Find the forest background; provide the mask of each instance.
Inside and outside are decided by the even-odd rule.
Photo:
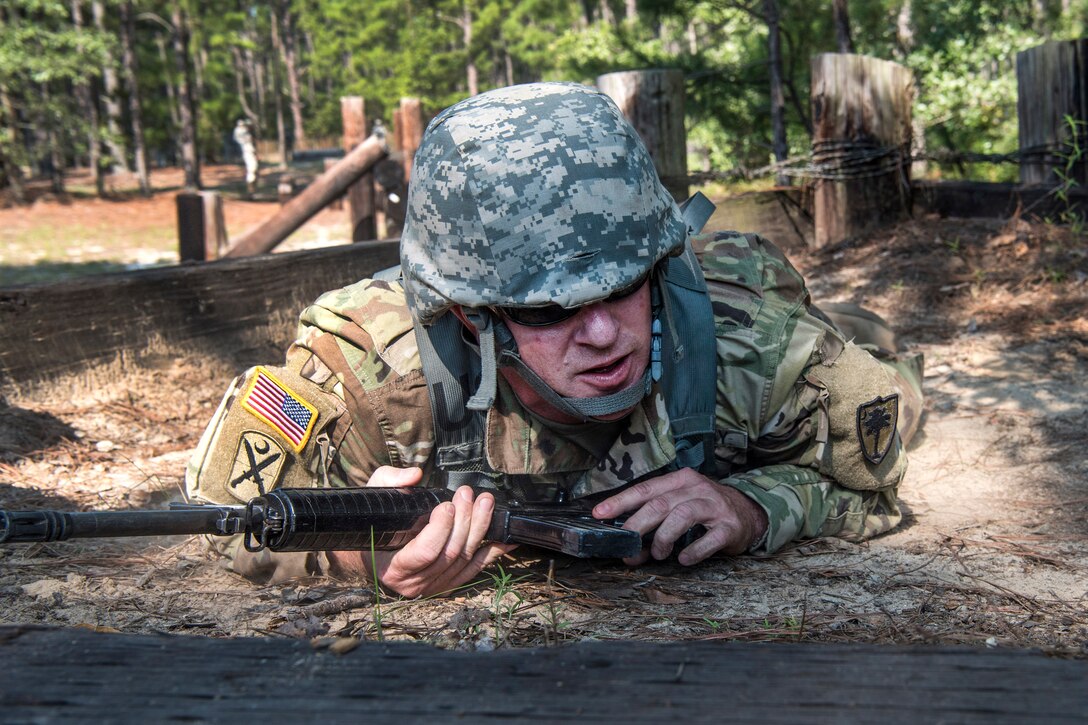
[[[264,147],[287,159],[291,151],[340,143],[340,96],[362,95],[369,120],[389,124],[401,96],[419,97],[427,116],[462,98],[493,87],[540,80],[593,81],[598,74],[618,70],[672,66],[685,71],[690,170],[726,172],[755,168],[807,151],[810,145],[809,59],[819,52],[855,52],[897,61],[914,70],[916,143],[929,149],[1005,154],[1017,148],[1015,53],[1049,40],[1084,36],[1088,0],[618,0],[6,0],[0,6],[0,181],[16,204],[26,199],[24,183],[30,176],[51,176],[55,192],[63,191],[65,168],[89,166],[99,195],[108,172],[135,171],[146,194],[149,166],[182,165],[186,187],[201,186],[200,165],[237,158],[231,132],[238,118],[249,119]],[[1014,181],[1016,165],[931,166],[930,174]]]

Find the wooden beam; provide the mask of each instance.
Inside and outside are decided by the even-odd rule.
[[[0,655],[8,666],[0,683],[0,711],[8,722],[308,721],[415,722],[733,722],[832,723],[870,721],[894,723],[943,722],[1084,722],[1088,716],[1088,661],[1051,658],[1023,650],[801,643],[687,642],[659,643],[631,641],[583,642],[566,646],[473,653],[441,650],[421,643],[368,641],[342,655],[315,650],[306,639],[249,638],[217,639],[194,636],[107,634],[84,630],[0,626]]]
[[[383,137],[371,136],[331,168],[308,185],[304,191],[287,203],[271,218],[255,229],[244,234],[223,256],[228,257],[248,256],[270,251],[311,217],[342,194],[357,180],[388,155],[388,150]]]
[[[686,150],[685,110],[685,92],[683,72],[673,69],[626,71],[601,75],[596,80],[597,87],[616,102],[622,112],[631,122],[645,144],[665,187],[678,202],[688,197]]]
[[[243,351],[257,349],[260,355],[279,348],[278,357],[293,337],[298,312],[325,291],[349,284],[399,262],[398,242],[382,242],[178,266],[96,276],[52,284],[0,290],[0,338],[21,343],[0,346],[0,391],[117,360],[136,361],[149,349],[172,348],[227,359]]]

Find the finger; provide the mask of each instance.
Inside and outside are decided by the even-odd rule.
[[[678,561],[681,565],[688,566],[701,562],[719,551],[725,550],[733,537],[728,527],[722,526],[710,530],[681,551],[678,556]]]
[[[366,484],[367,487],[402,487],[416,485],[422,480],[422,469],[418,467],[401,468],[390,466],[381,466],[375,470]]]
[[[453,531],[456,515],[455,505],[449,502],[443,502],[432,511],[427,525],[392,558],[388,571],[389,575],[404,579],[425,570],[439,560]]]
[[[474,493],[472,488],[468,486],[462,486],[454,493],[453,500],[456,512],[453,530],[446,544],[442,559],[436,565],[441,564],[443,560],[449,563],[470,558],[465,552],[472,524],[474,507]]]
[[[668,557],[673,550],[675,543],[695,525],[708,523],[712,519],[714,501],[702,498],[688,499],[673,501],[671,510],[657,527],[652,544],[652,553],[655,559],[661,560]]]
[[[475,554],[483,542],[489,528],[495,503],[493,495],[489,493],[481,493],[474,503],[468,537],[466,544],[466,552],[471,556]]]
[[[624,558],[622,560],[627,566],[639,566],[647,562],[650,558],[650,553],[649,548],[643,548],[637,556]]]
[[[464,567],[449,570],[443,575],[433,580],[428,589],[431,593],[443,593],[448,592],[472,581],[482,570],[495,561],[516,548],[517,544],[497,544],[493,543],[482,546],[466,563]]]
[[[624,490],[602,501],[595,506],[592,512],[593,516],[598,519],[611,518],[640,507],[648,501],[683,485],[683,478],[676,474],[683,472],[673,472],[656,478],[641,482]]]

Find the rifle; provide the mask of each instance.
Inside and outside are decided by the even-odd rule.
[[[224,536],[243,534],[246,549],[254,552],[266,549],[276,552],[327,550],[391,550],[401,548],[425,526],[433,508],[453,497],[451,490],[414,488],[362,488],[276,489],[240,505],[174,503],[169,510],[74,512],[52,511],[0,511],[0,543],[64,541],[68,539],[193,534]],[[619,558],[636,556],[644,545],[638,532],[621,529],[622,520],[599,521],[590,515],[590,506],[579,501],[551,504],[526,504],[513,500],[497,500],[486,539],[494,542],[528,544],[582,558]]]

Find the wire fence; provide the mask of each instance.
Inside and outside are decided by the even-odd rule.
[[[909,164],[927,161],[943,164],[1027,164],[1060,167],[1068,162],[1073,144],[1045,144],[1025,147],[1013,152],[996,154],[966,152],[943,149],[929,152],[917,151],[911,152],[907,146],[883,146],[873,143],[846,141],[825,141],[815,143],[811,152],[790,157],[782,161],[752,169],[742,166],[726,171],[703,171],[689,173],[686,178],[689,183],[749,181],[775,175],[818,180],[846,181],[884,176],[902,170]]]

